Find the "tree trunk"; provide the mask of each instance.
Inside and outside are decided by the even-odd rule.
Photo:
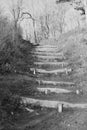
[[[87,24],[87,6],[85,9],[85,13],[86,21],[86,26]]]
[[[83,1],[85,12],[86,24],[87,26],[87,0],[83,0]]]
[[[33,20],[33,24],[34,34],[34,38],[36,44],[37,42],[37,37],[35,27],[35,20]]]

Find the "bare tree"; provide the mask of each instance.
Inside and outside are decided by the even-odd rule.
[[[39,20],[41,28],[42,37],[45,38],[49,38],[50,29],[49,24],[50,26],[50,14],[47,13],[45,14],[44,15],[39,17]]]
[[[23,0],[17,0],[16,4],[12,0],[11,13],[13,17],[13,22],[14,22],[14,33],[13,33],[13,39],[15,39],[15,37],[17,33],[17,30],[20,23],[21,21],[25,19],[31,19],[33,24],[33,29],[34,29],[34,38],[36,43],[37,42],[36,30],[35,30],[35,21],[36,21],[33,17],[28,11],[24,11],[24,9],[23,9]],[[16,34],[15,34],[16,33]]]
[[[87,0],[82,0],[82,2],[84,6],[85,11],[86,23],[87,25]]]
[[[35,43],[37,43],[37,39],[36,28],[36,20],[35,19],[31,19],[33,20],[32,23],[33,21],[33,25],[34,35]],[[36,17],[34,15],[35,11],[34,10],[34,1],[32,0],[32,9],[33,15],[32,13],[33,17]]]
[[[49,10],[49,12],[45,11],[45,14],[41,16],[40,16],[39,20],[40,19],[41,28],[42,32],[42,35],[45,35],[42,37],[46,38],[50,38],[49,37],[55,38],[59,36],[59,35],[63,33],[65,24],[65,8],[61,7],[61,5],[57,5],[53,10],[53,11],[50,12]]]
[[[78,0],[73,1],[77,4],[77,9],[82,11],[83,13],[81,14],[85,14],[86,23],[87,25],[87,0],[80,0],[76,1]],[[80,7],[79,5],[80,3]]]
[[[17,0],[16,4],[13,0],[11,3],[11,8],[10,9],[13,19],[13,41],[17,40],[18,33],[18,29],[19,23],[22,19],[22,14],[23,8],[22,3],[23,5],[23,0]]]
[[[11,26],[10,28],[10,23],[9,19],[5,16],[3,16],[3,12],[5,11],[0,8],[0,51],[3,49],[6,44],[5,40],[6,42],[8,38],[9,40],[10,36],[11,32],[10,34],[10,30]]]
[[[64,8],[60,5],[58,6],[57,15],[57,19],[58,29],[60,33],[64,33],[63,32],[65,21],[65,11],[66,13],[65,9],[66,8]]]
[[[36,26],[36,19],[34,18],[33,17],[28,11],[26,11],[22,13],[22,20],[25,19],[31,19],[33,24],[34,34],[34,38],[36,44],[37,42],[37,38],[35,26]]]

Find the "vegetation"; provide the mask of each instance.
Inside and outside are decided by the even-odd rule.
[[[1,114],[0,115],[1,115],[0,120],[3,121],[5,120],[3,119],[8,120],[10,119],[10,122],[12,118],[13,119],[18,118],[16,117],[18,113],[19,115],[21,111],[22,113],[23,108],[22,99],[21,100],[20,96],[16,95],[14,95],[8,90],[0,90],[1,98],[1,102],[0,100],[1,103],[0,108],[1,106],[0,111]]]
[[[26,66],[28,65],[28,62],[30,62],[28,56],[29,51],[33,46],[30,42],[30,41],[23,40],[22,35],[22,29],[20,26],[20,22],[23,17],[21,16],[23,15],[22,10],[22,0],[18,1],[16,2],[18,2],[17,5],[13,6],[11,6],[11,13],[13,17],[13,19],[11,22],[10,19],[8,17],[4,16],[3,17],[3,12],[1,9],[0,14],[0,76],[3,77],[10,75],[14,75],[29,71]],[[1,83],[0,86],[0,122],[5,125],[7,124],[5,123],[12,123],[13,120],[14,122],[23,110],[23,105],[22,100],[18,92],[18,95],[15,94],[15,92],[13,92],[12,88],[9,84],[8,86],[9,83],[6,83],[6,78],[5,78],[3,86]]]

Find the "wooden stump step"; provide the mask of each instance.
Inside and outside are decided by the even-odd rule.
[[[51,85],[49,84],[56,85],[74,85],[76,84],[72,82],[68,82],[58,81],[60,82],[56,81],[52,81],[40,80],[36,80],[36,82],[38,82],[40,84],[46,84]]]
[[[56,88],[39,88],[38,86],[37,90],[41,92],[45,92],[47,94],[49,92],[62,93],[71,93],[72,91],[66,89]]]
[[[53,70],[48,71],[44,69],[40,69],[30,68],[31,71],[35,71],[39,73],[47,74],[51,74],[64,73],[68,74],[68,73],[72,72],[72,69],[70,67],[69,69],[65,68]]]
[[[58,104],[59,106],[60,104],[64,106],[62,107],[69,108],[79,108],[83,109],[87,108],[87,103],[70,103],[62,101],[58,101],[44,100],[36,99],[32,98],[22,97],[23,103],[26,104],[34,104],[42,106],[40,107],[54,108],[58,108]]]
[[[67,66],[69,64],[65,62],[34,62],[35,65],[56,65],[60,66],[60,64],[63,68],[63,66]]]

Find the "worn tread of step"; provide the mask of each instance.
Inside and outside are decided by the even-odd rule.
[[[78,103],[70,103],[62,101],[58,101],[44,100],[36,99],[32,98],[22,97],[23,103],[26,104],[34,104],[39,105],[43,107],[52,108],[57,108],[59,104],[63,104],[63,107],[70,108],[68,107],[73,108],[83,108],[81,109],[86,108],[87,108],[87,103],[80,103],[82,104]]]
[[[35,65],[62,65],[60,66],[68,65],[68,63],[64,62],[34,62]]]
[[[64,68],[61,69],[51,70],[48,71],[44,69],[40,69],[30,68],[31,71],[35,71],[34,70],[39,73],[50,74],[65,73],[66,73],[66,74],[70,72],[72,72],[72,71],[71,67],[70,69]]]
[[[72,91],[66,89],[56,88],[39,88],[38,86],[37,90],[41,92],[49,92],[47,91],[58,93],[71,93]]]
[[[52,81],[40,80],[36,80],[36,82],[38,82],[40,84],[48,84],[59,85],[57,84],[64,85],[62,84],[67,85],[74,85],[76,84],[72,82],[68,82],[58,81],[60,82],[56,81]]]

